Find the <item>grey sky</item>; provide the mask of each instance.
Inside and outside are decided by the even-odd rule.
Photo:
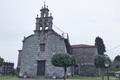
[[[107,51],[106,54],[108,54],[112,59],[117,55],[120,53],[119,49],[120,47],[120,36],[119,38],[120,30],[120,0],[46,0],[46,4],[47,4],[50,10],[50,11],[53,15],[54,20],[54,24],[65,32],[69,33],[70,40],[71,44],[94,44],[95,37],[98,36],[102,37],[106,46]],[[22,43],[23,37],[32,34],[34,29],[35,29],[35,19],[38,13],[39,15],[40,13],[39,9],[40,10],[43,5],[43,0],[0,0],[0,56],[2,56],[7,61],[9,61],[17,63],[17,60],[18,50],[22,48]],[[117,47],[116,49],[113,47]]]

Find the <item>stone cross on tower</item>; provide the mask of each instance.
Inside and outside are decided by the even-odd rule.
[[[52,30],[52,26],[53,22],[52,23],[53,18],[51,14],[49,14],[49,11],[48,6],[45,5],[45,1],[44,4],[44,5],[40,11],[41,11],[40,16],[39,18],[37,14],[36,22],[36,26],[35,33],[39,33],[40,31],[51,30]]]

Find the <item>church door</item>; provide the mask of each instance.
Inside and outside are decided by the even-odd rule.
[[[45,60],[39,60],[41,61],[37,61],[37,76],[45,76]]]

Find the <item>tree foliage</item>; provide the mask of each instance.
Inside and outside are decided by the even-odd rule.
[[[95,64],[96,68],[106,68],[105,63],[109,64],[109,68],[111,63],[111,62],[110,58],[106,55],[99,55],[97,56],[96,56],[95,60]]]
[[[61,54],[57,54],[53,55],[53,56],[51,60],[52,64],[57,67],[63,67],[64,69],[64,80],[66,79],[67,66],[68,67],[73,65],[72,61],[73,63],[73,58],[67,53],[59,53]]]
[[[98,37],[96,37],[95,41],[95,45],[97,48],[98,54],[100,55],[104,55],[104,52],[106,52],[105,46],[103,41],[102,38]]]
[[[120,61],[120,55],[117,55],[114,60],[115,61]]]
[[[118,71],[120,70],[120,55],[117,55],[114,59],[112,67],[113,70]]]
[[[96,68],[104,68],[105,66],[104,65],[105,61],[105,57],[103,55],[99,55],[97,56],[96,56],[95,60],[95,64]]]
[[[53,61],[51,61],[54,66],[61,67],[68,67],[72,65],[72,57],[68,54],[60,53],[62,54],[57,54],[53,55],[52,60]]]
[[[1,56],[0,59],[0,66],[3,64],[4,60]]]
[[[102,70],[105,68],[109,68],[111,64],[111,62],[110,58],[106,55],[98,55],[97,57],[96,55],[95,62],[94,62],[97,69],[98,67],[99,75],[103,76],[102,77],[102,80],[104,80],[104,72]],[[107,65],[107,66],[106,67],[106,65]]]

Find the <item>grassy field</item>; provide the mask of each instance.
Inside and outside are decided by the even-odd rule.
[[[102,78],[100,77],[74,77],[67,79],[68,80],[102,80]],[[0,76],[0,80],[21,80],[19,79],[15,76]],[[108,80],[117,80],[113,77],[109,77],[111,78]],[[107,80],[107,77],[105,77],[104,80]]]
[[[69,79],[67,80],[102,80],[102,78],[100,77],[73,77]],[[110,77],[109,80],[117,80],[113,77]],[[104,77],[104,80],[107,80],[107,77]]]
[[[0,76],[0,80],[17,80],[19,79],[15,76]]]

